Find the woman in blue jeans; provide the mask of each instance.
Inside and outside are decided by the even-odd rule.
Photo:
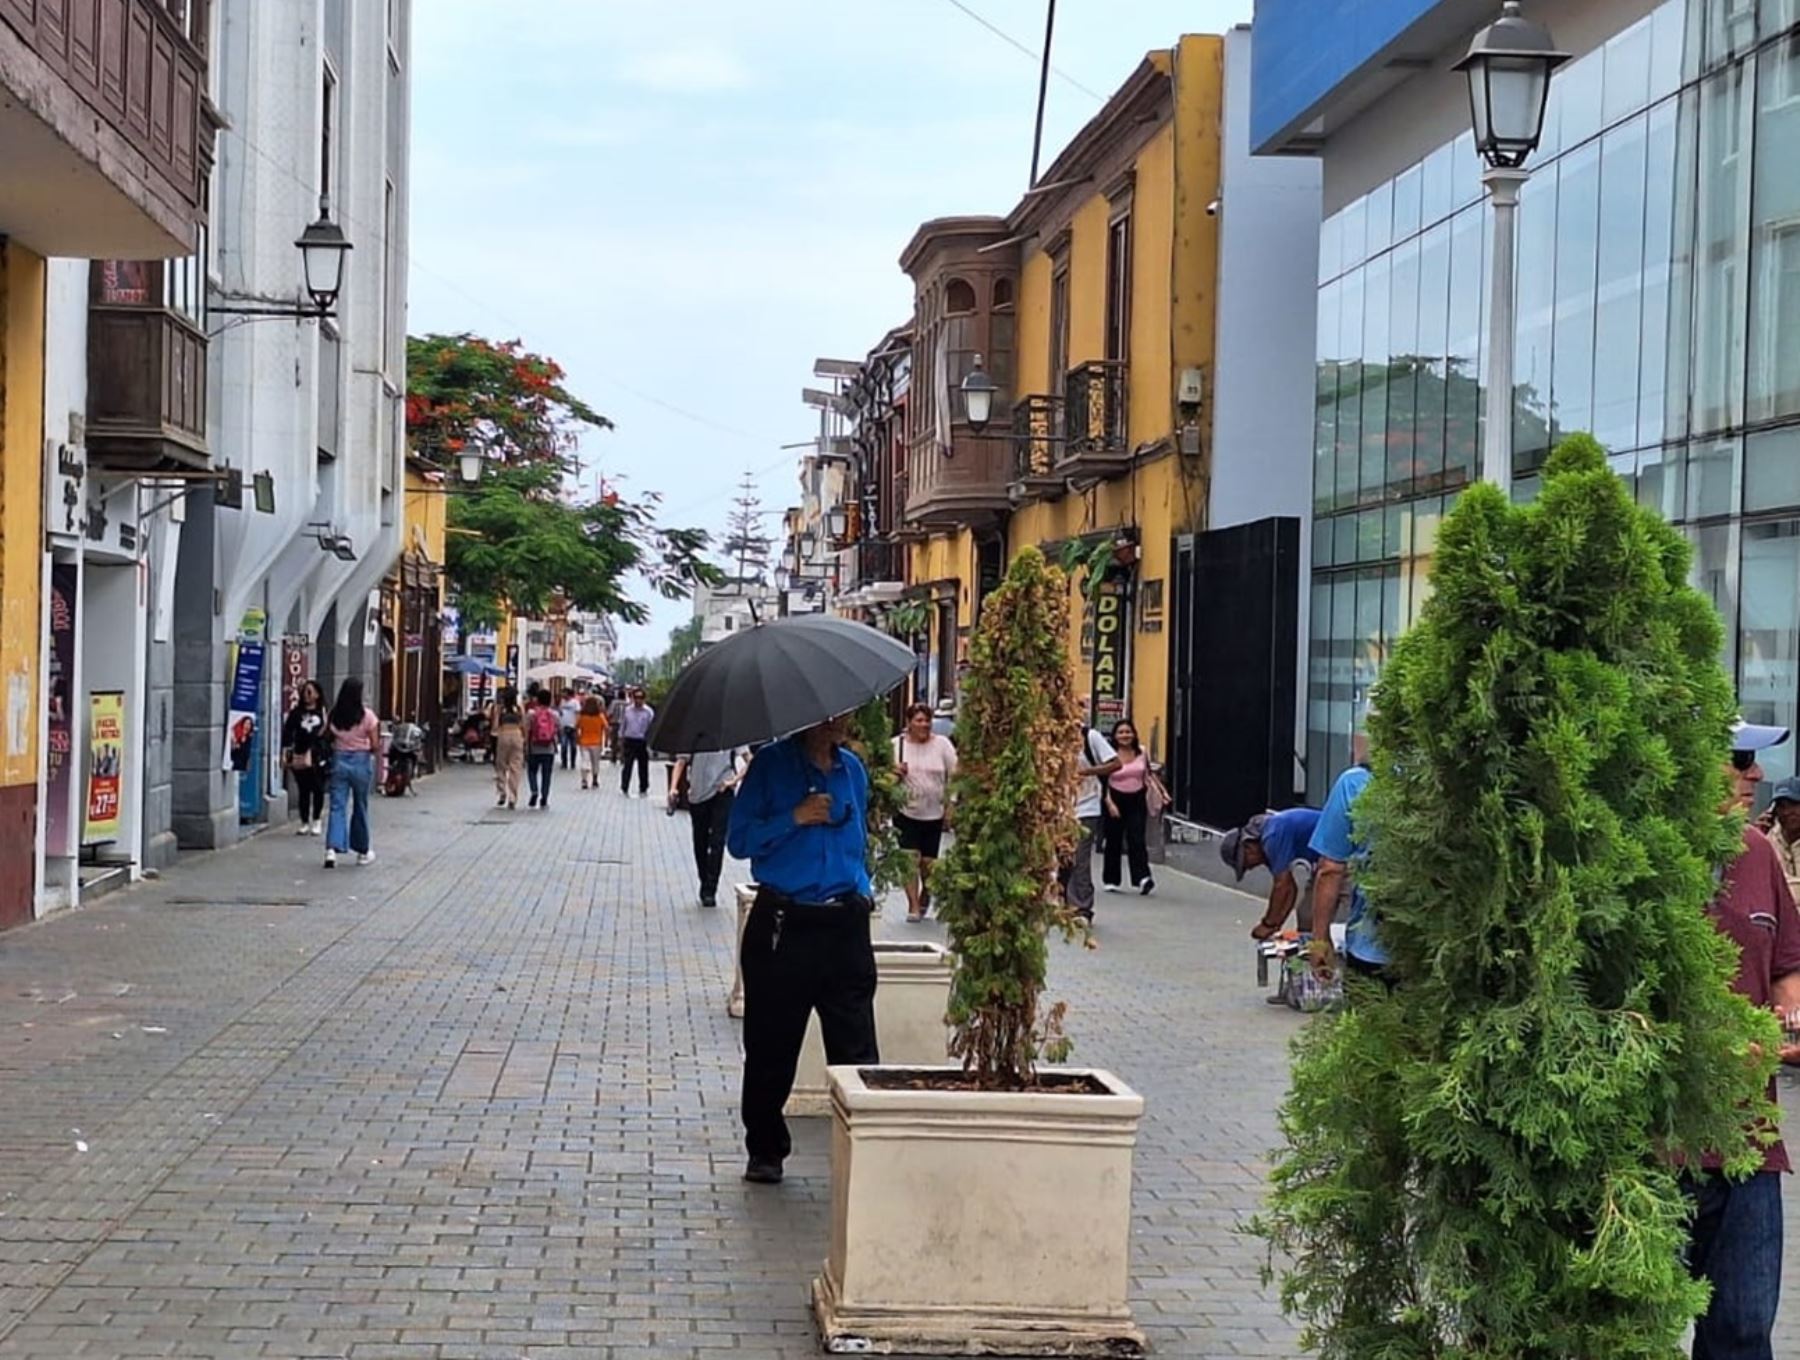
[[[332,753],[329,814],[325,868],[335,868],[338,854],[355,850],[359,864],[368,865],[376,859],[371,848],[369,810],[380,731],[377,715],[365,705],[363,681],[353,678],[344,680],[329,718]]]

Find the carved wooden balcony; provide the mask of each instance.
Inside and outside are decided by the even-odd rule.
[[[93,466],[124,472],[149,473],[208,468],[210,461],[206,436],[207,392],[207,337],[195,322],[167,305],[168,278],[162,262],[108,262],[94,264],[89,317],[89,372],[87,446]]]
[[[0,0],[0,160],[0,234],[11,234],[44,254],[82,258],[167,258],[194,251],[203,221],[218,122],[207,98],[207,34],[211,0]],[[41,193],[42,182],[54,179],[60,188],[55,196]]]

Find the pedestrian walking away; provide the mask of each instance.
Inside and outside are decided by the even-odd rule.
[[[1712,1287],[1707,1311],[1694,1323],[1694,1360],[1774,1360],[1772,1336],[1778,1311],[1784,1235],[1781,1177],[1792,1170],[1785,1144],[1778,1139],[1762,1147],[1762,1169],[1742,1180],[1725,1176],[1722,1154],[1709,1154],[1682,1178],[1694,1208],[1687,1264],[1692,1274]],[[1791,1039],[1800,1026],[1800,925],[1779,854],[1758,828],[1746,826],[1741,855],[1725,869],[1708,915],[1717,930],[1734,943],[1738,967],[1731,987],[1758,1008],[1780,1014],[1785,1038],[1780,1056],[1784,1063],[1800,1063],[1800,1046]],[[1740,723],[1735,728],[1728,772],[1734,795],[1725,812],[1750,811],[1763,776],[1757,753],[1787,741],[1789,729]],[[1766,1094],[1771,1105],[1777,1104],[1777,1085],[1772,1077]]]
[[[576,733],[582,789],[598,788],[600,783],[600,765],[607,737],[608,723],[600,697],[591,693],[583,700],[576,727]]]
[[[1118,767],[1107,776],[1102,833],[1103,855],[1103,884],[1109,892],[1121,887],[1121,861],[1128,862],[1132,887],[1145,896],[1155,889],[1148,856],[1147,833],[1153,776],[1147,752],[1141,747],[1134,723],[1122,719],[1113,728],[1110,741],[1117,753]]]
[[[1065,902],[1074,914],[1091,923],[1094,915],[1095,889],[1092,871],[1093,852],[1102,826],[1104,796],[1102,782],[1120,767],[1117,753],[1104,735],[1091,727],[1083,730],[1081,755],[1077,765],[1079,781],[1074,812],[1081,831],[1064,877]],[[1079,702],[1084,711],[1089,701],[1084,696]]]
[[[308,680],[301,687],[296,703],[284,720],[282,739],[283,765],[295,782],[300,823],[297,835],[323,835],[331,748],[329,737],[329,715],[323,689],[316,681]]]
[[[621,791],[629,797],[633,769],[638,770],[639,796],[647,798],[649,786],[649,754],[647,737],[656,712],[646,703],[644,689],[633,688],[620,717],[621,749]]]
[[[516,690],[508,687],[500,691],[495,701],[492,729],[494,744],[494,777],[498,807],[516,808],[525,764],[525,717],[520,707]]]
[[[866,865],[868,778],[861,761],[844,746],[846,723],[838,717],[759,750],[742,782],[730,819],[728,843],[733,856],[750,861],[758,891],[740,949],[745,998],[742,1116],[749,1159],[744,1179],[758,1183],[779,1183],[792,1144],[783,1111],[791,1092],[809,1019],[818,1014],[827,1062],[834,1065],[879,1063],[874,1011],[876,968],[870,934],[871,886]]]
[[[526,715],[526,766],[531,808],[547,808],[552,778],[561,741],[561,721],[559,713],[548,691],[539,689],[532,697]]]
[[[562,768],[568,770],[576,767],[578,756],[578,723],[582,707],[582,697],[571,690],[563,696],[558,709],[560,724],[559,736]]]
[[[915,864],[905,886],[908,903],[908,922],[917,924],[926,918],[930,906],[929,885],[931,871],[941,852],[942,837],[950,821],[949,784],[958,767],[957,750],[949,738],[933,731],[934,712],[928,704],[915,703],[906,710],[906,729],[894,739],[894,760],[906,787],[907,799],[904,810],[895,817],[900,848],[914,856]]]
[[[668,797],[671,811],[684,805],[690,816],[695,864],[698,877],[700,906],[715,907],[736,789],[749,753],[741,748],[733,751],[680,756],[674,769]]]
[[[1272,882],[1265,913],[1250,933],[1258,943],[1269,940],[1282,930],[1298,902],[1300,906],[1299,928],[1304,931],[1311,927],[1311,903],[1302,897],[1300,876],[1310,878],[1320,856],[1310,845],[1321,814],[1317,810],[1301,807],[1255,815],[1242,827],[1228,832],[1219,846],[1221,857],[1240,883],[1248,872],[1261,866],[1269,869]]]
[[[370,822],[370,803],[375,773],[375,756],[380,741],[380,723],[375,713],[365,705],[363,681],[352,677],[344,681],[327,719],[333,753],[330,768],[330,808],[324,864],[328,869],[336,866],[338,854],[354,851],[361,865],[374,862]]]

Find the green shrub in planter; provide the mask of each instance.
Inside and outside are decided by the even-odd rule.
[[[1016,1090],[1032,1085],[1039,1056],[1058,1061],[1069,1049],[1061,1031],[1062,1005],[1039,1011],[1047,964],[1047,934],[1053,927],[1074,933],[1058,882],[1059,868],[1072,852],[1077,829],[1073,813],[1081,724],[1068,663],[1069,617],[1068,579],[1033,547],[1017,554],[1002,585],[985,600],[962,690],[956,737],[960,768],[953,785],[958,837],[932,877],[938,912],[957,963],[950,1004],[951,1050],[984,1090]]]
[[[1399,981],[1391,994],[1362,985],[1342,1016],[1314,1022],[1298,1043],[1270,1209],[1256,1226],[1285,1265],[1283,1305],[1308,1323],[1308,1343],[1328,1360],[1671,1359],[1707,1295],[1682,1267],[1688,1206],[1678,1183],[1678,1158],[1724,1148],[1740,1173],[1760,1164],[1745,1129],[1761,1113],[1778,1038],[1774,1021],[1728,990],[1735,952],[1704,917],[1717,870],[1738,852],[1742,820],[1722,813],[1733,694],[1720,665],[1721,624],[1710,602],[1688,586],[1689,545],[1653,513],[1637,508],[1592,439],[1577,435],[1552,454],[1537,504],[1517,508],[1489,485],[1467,491],[1439,535],[1430,601],[1383,671],[1371,726],[1373,777],[1355,813],[1372,851],[1361,876]]]

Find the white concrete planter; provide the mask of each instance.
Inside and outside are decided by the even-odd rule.
[[[948,1034],[946,1018],[953,967],[947,950],[929,941],[879,941],[873,941],[878,979],[875,1007],[878,1046],[884,1065],[934,1067],[946,1062]],[[823,1117],[831,1113],[831,1099],[826,1078],[826,1057],[816,1014],[810,1021],[793,1091],[784,1112],[790,1118]]]
[[[1127,1304],[1133,1152],[1144,1101],[1109,1072],[1056,1069],[1096,1080],[1108,1094],[1004,1093],[870,1089],[862,1073],[887,1069],[831,1068],[829,1082],[833,1104],[831,1241],[823,1274],[813,1285],[813,1308],[827,1349],[834,1353],[1117,1357],[1142,1354],[1145,1342]]]
[[[736,947],[734,951],[734,981],[727,1000],[728,1016],[741,1019],[744,1014],[744,986],[741,963],[743,938],[758,891],[756,884],[737,884],[734,891],[737,912],[736,933]]]

